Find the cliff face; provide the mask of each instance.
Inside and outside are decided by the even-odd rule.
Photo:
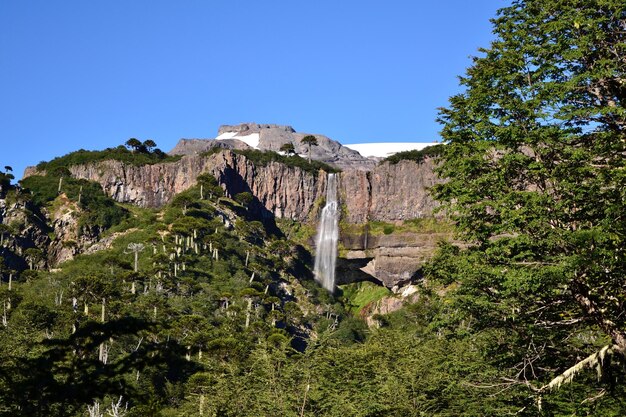
[[[250,192],[257,198],[257,208],[263,216],[272,216],[303,221],[307,220],[310,211],[319,196],[324,195],[326,176],[291,167],[275,162],[271,162],[264,166],[257,166],[246,157],[226,150],[206,157],[198,155],[186,155],[176,162],[139,166],[135,166],[112,160],[70,167],[72,176],[100,183],[106,193],[119,202],[130,203],[143,207],[159,207],[167,203],[177,194],[195,185],[197,177],[203,173],[209,173],[216,177],[229,196],[233,196],[241,192]],[[24,176],[37,174],[37,170],[29,169]]]
[[[40,212],[32,212],[33,207],[24,202],[9,202],[0,198],[0,225],[6,226],[4,232],[0,231],[0,259],[11,269],[19,271],[28,268],[32,262],[32,268],[38,269],[49,267],[54,267],[82,252],[98,240],[99,232],[98,228],[80,230],[78,222],[79,210],[77,206],[69,201],[65,195],[59,195],[55,213],[44,210]],[[36,249],[35,255],[28,253],[28,249]]]
[[[344,171],[341,176],[341,199],[347,209],[347,216],[346,221],[350,223],[363,223],[370,220],[393,222],[433,215],[433,210],[438,204],[428,195],[428,189],[440,181],[434,172],[434,161],[428,158],[419,164],[412,161],[401,161],[396,164],[385,163],[377,166],[371,171],[352,170]]]
[[[128,165],[114,160],[70,167],[73,177],[95,181],[101,184],[106,193],[119,202],[130,203],[143,207],[159,207],[167,203],[177,194],[195,185],[198,175],[208,172],[215,176],[229,196],[246,191],[251,192],[258,201],[257,208],[263,216],[272,216],[300,221],[314,220],[316,201],[325,194],[326,176],[324,172],[313,173],[272,161],[264,166],[258,166],[244,156],[226,150],[206,157],[197,154],[183,156],[178,162],[139,166]],[[432,160],[427,159],[420,164],[410,161],[402,161],[397,164],[382,164],[367,172],[359,169],[345,170],[340,175],[340,199],[346,210],[344,220],[350,223],[363,223],[369,220],[393,222],[431,215],[436,204],[426,190],[438,181],[434,173]],[[28,169],[25,176],[36,174],[36,170]]]

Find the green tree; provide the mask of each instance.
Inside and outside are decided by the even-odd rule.
[[[197,182],[201,188],[201,199],[204,199],[204,194],[207,193],[209,194],[209,199],[212,199],[214,195],[218,198],[223,196],[223,190],[220,186],[216,178],[212,175],[208,173],[204,173],[197,177]]]
[[[42,261],[44,260],[44,255],[42,251],[40,249],[36,248],[29,248],[24,251],[24,256],[28,262],[29,266],[31,270],[36,266]]]
[[[13,187],[11,183],[14,178],[14,176],[12,175],[10,170],[6,169],[11,167],[5,167],[6,172],[4,173],[0,173],[0,196],[4,196],[5,195],[7,191],[11,190]]]
[[[134,138],[130,138],[125,144],[128,148],[131,148],[135,153],[142,145],[142,144],[138,139]]]
[[[296,153],[294,145],[291,143],[286,143],[282,145],[281,144],[280,151],[285,153],[287,156],[292,155]]]
[[[152,140],[150,139],[148,139],[142,143],[142,146],[148,151],[146,152],[151,152],[153,148],[156,148],[157,144]]]
[[[311,163],[311,147],[313,146],[317,146],[318,142],[316,137],[312,135],[306,135],[300,142],[306,145],[307,145],[308,151],[308,162]]]
[[[236,201],[243,206],[247,210],[254,199],[254,196],[249,192],[243,192],[236,194],[234,197],[235,201]]]
[[[522,384],[535,377],[544,383],[569,368],[565,376],[573,376],[585,367],[608,366],[612,361],[601,360],[612,355],[622,360],[626,350],[626,325],[624,287],[626,283],[626,223],[623,219],[626,183],[626,4],[621,0],[516,0],[493,20],[496,39],[474,62],[460,82],[466,90],[450,99],[449,107],[439,110],[445,145],[439,175],[450,180],[435,187],[435,194],[456,221],[462,238],[473,243],[466,249],[445,248],[430,272],[445,282],[460,281],[456,302],[475,319],[475,329],[500,325],[516,332],[505,342],[525,347],[524,373],[515,374]],[[580,331],[591,332],[591,340],[575,349],[568,338]],[[537,388],[541,393],[569,379],[556,377],[551,385]],[[528,360],[533,364],[533,373],[526,373]],[[536,349],[543,343],[552,349]]]

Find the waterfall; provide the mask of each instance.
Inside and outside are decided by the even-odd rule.
[[[335,284],[335,268],[337,256],[337,249],[339,233],[338,226],[338,219],[339,217],[337,195],[337,183],[336,174],[330,172],[327,179],[326,204],[322,211],[316,242],[316,253],[314,270],[315,278],[326,290],[333,292]]]

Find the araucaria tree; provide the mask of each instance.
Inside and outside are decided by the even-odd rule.
[[[131,138],[124,144],[128,147],[131,148],[133,152],[137,152],[142,145],[142,142],[135,138]]]
[[[318,142],[316,137],[312,135],[306,135],[300,142],[306,145],[307,145],[308,151],[308,162],[311,163],[311,147],[313,146],[317,146]]]
[[[622,0],[516,0],[493,20],[495,39],[489,49],[483,49],[461,80],[464,92],[452,97],[448,108],[439,110],[446,144],[439,174],[450,181],[436,187],[435,194],[456,221],[462,236],[472,244],[465,250],[449,247],[441,252],[432,270],[443,282],[459,282],[455,294],[459,312],[468,315],[475,330],[499,324],[509,334],[500,348],[516,345],[522,361],[510,364],[515,370],[510,381],[517,380],[542,393],[566,383],[586,367],[605,369],[616,362],[624,362],[626,348],[626,2]]]

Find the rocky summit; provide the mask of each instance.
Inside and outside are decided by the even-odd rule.
[[[311,147],[311,158],[326,163],[340,169],[352,169],[369,170],[375,167],[377,159],[363,157],[359,153],[324,135],[298,132],[292,127],[272,124],[243,123],[238,125],[221,125],[218,130],[218,136],[214,139],[181,139],[168,154],[175,155],[187,155],[204,152],[212,148],[243,149],[253,148],[258,150],[279,152],[283,145],[290,144],[294,145],[295,152],[303,156],[308,155],[308,146],[301,141],[306,135],[314,135],[319,145]]]

